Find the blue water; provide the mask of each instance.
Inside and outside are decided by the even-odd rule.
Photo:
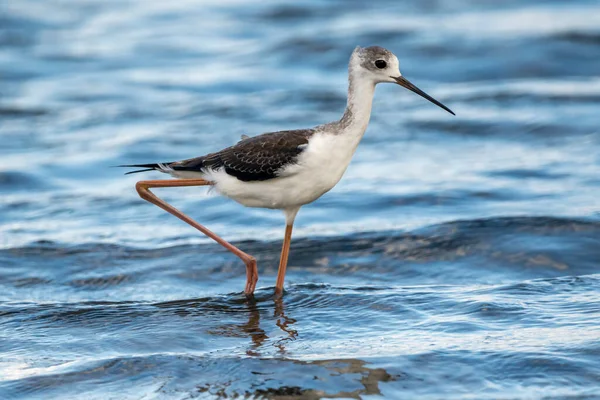
[[[470,398],[475,399],[600,398],[600,79],[599,75],[600,5],[597,1],[314,1],[280,2],[49,0],[19,0],[0,3],[0,399],[60,399],[323,398]],[[254,301],[242,296],[245,274],[239,260],[168,214],[138,198],[133,186],[139,176],[125,176],[111,165],[174,160],[201,155],[235,143],[242,134],[307,127],[340,118],[345,102],[347,60],[355,45],[384,45],[399,56],[403,75],[458,113],[455,118],[396,85],[378,86],[370,126],[345,176],[335,189],[299,212],[284,295],[279,301],[272,296],[283,230],[283,216],[276,211],[245,208],[200,188],[167,189],[160,194],[258,259],[260,278]]]

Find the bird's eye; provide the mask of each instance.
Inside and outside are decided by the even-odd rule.
[[[380,69],[382,69],[386,68],[387,64],[386,61],[382,60],[378,60],[376,61],[375,62],[375,66]]]

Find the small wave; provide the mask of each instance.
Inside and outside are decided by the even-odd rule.
[[[574,30],[572,31],[566,31],[559,34],[554,35],[553,38],[554,38],[576,44],[596,45],[600,44],[600,32],[594,31],[580,31]]]
[[[14,171],[0,171],[0,192],[7,193],[12,193],[22,191],[34,191],[38,192],[42,190],[47,190],[54,187],[43,180],[30,173]]]
[[[0,107],[0,118],[9,118],[14,117],[25,118],[41,116],[45,115],[49,113],[49,111],[44,109],[26,108],[14,108]]]
[[[446,283],[457,283],[456,279],[482,281],[514,278],[529,279],[547,277],[558,274],[589,274],[595,271],[594,259],[598,257],[597,237],[600,230],[600,223],[592,220],[544,217],[502,217],[450,222],[423,228],[410,232],[387,231],[359,233],[340,237],[298,238],[293,241],[289,275],[296,284],[295,274],[307,274],[335,285],[346,280],[366,282],[377,285],[393,278],[408,283],[432,283],[442,277]],[[0,250],[0,260],[8,264],[25,266],[43,259],[48,268],[53,265],[87,263],[87,270],[74,269],[76,275],[66,280],[70,286],[99,290],[111,290],[144,282],[151,272],[168,265],[172,275],[173,283],[191,287],[194,280],[204,276],[225,279],[237,276],[242,280],[243,266],[236,258],[215,244],[195,245],[180,245],[155,249],[134,248],[126,246],[105,244],[92,244],[69,246],[53,242],[38,242],[28,246]],[[270,277],[276,274],[280,246],[278,242],[248,242],[234,243],[258,258],[261,277]],[[18,276],[6,277],[5,281],[17,286],[42,284],[53,279],[65,280],[62,276],[38,276],[40,281],[30,280],[32,276]],[[185,268],[190,264],[194,265],[193,271]]]

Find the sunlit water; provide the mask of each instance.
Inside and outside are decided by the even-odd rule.
[[[171,399],[234,397],[366,398],[379,394],[394,398],[593,398],[600,395],[600,110],[600,4],[594,1],[539,1],[471,2],[467,1],[297,2],[118,1],[92,0],[74,2],[20,0],[0,3],[0,398]],[[284,221],[280,212],[245,208],[196,188],[162,190],[166,198],[259,259],[260,280],[254,302],[243,297],[244,269],[240,261],[166,213],[139,199],[132,186],[140,176],[124,176],[113,164],[182,160],[236,143],[240,135],[311,126],[339,118],[345,104],[347,58],[355,45],[382,45],[399,54],[404,75],[458,113],[455,118],[397,86],[378,86],[371,125],[346,175],[334,190],[299,212],[284,295],[280,301],[272,297]]]

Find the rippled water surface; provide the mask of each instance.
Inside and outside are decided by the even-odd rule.
[[[194,1],[18,0],[0,3],[0,398],[171,399],[242,397],[257,398],[475,398],[598,398],[600,394],[600,81],[599,73],[600,5],[597,1],[300,1],[296,2]],[[259,259],[260,280],[254,300],[243,297],[244,269],[239,260],[176,219],[138,198],[133,186],[139,176],[125,176],[111,165],[174,160],[205,154],[236,142],[241,135],[311,126],[339,118],[345,105],[347,59],[356,45],[383,45],[398,54],[404,75],[458,113],[455,118],[397,86],[378,86],[370,127],[340,185],[299,213],[283,299],[272,296],[283,230],[283,218],[278,211],[248,209],[198,188],[162,190],[167,199]]]

